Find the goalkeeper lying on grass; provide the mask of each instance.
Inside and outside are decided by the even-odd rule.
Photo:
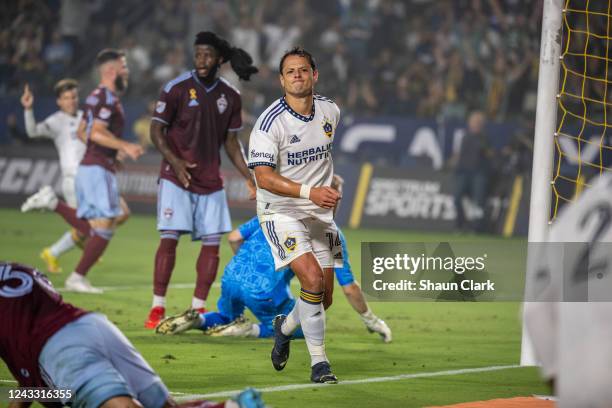
[[[295,276],[289,267],[275,272],[271,251],[261,229],[257,216],[253,218],[229,234],[228,238],[235,255],[225,268],[222,280],[221,293],[218,303],[218,312],[209,312],[200,314],[194,310],[189,310],[179,315],[168,317],[160,322],[156,329],[158,334],[177,334],[190,329],[199,329],[216,336],[273,337],[272,321],[276,315],[289,313],[293,308],[295,301],[290,291],[289,282]],[[373,314],[366,303],[360,288],[355,281],[349,264],[346,243],[340,231],[344,256],[344,264],[342,268],[336,268],[335,273],[339,283],[353,308],[358,312],[369,331],[379,333],[385,342],[391,342],[391,331],[384,321]],[[246,307],[259,319],[258,325],[242,317]],[[299,328],[294,335],[297,339],[304,336]]]

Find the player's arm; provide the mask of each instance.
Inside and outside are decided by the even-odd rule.
[[[254,168],[255,176],[258,187],[278,195],[296,198],[306,198],[313,202],[320,207],[329,209],[334,208],[337,202],[340,198],[340,193],[334,189],[328,186],[318,187],[312,187],[305,184],[297,183],[279,174],[270,166],[261,165]]]
[[[239,251],[238,250],[243,243],[244,239],[239,229],[235,229],[228,234],[228,242],[234,254],[235,254]]]
[[[29,138],[44,137],[50,137],[51,135],[49,126],[46,122],[36,123],[36,121],[33,110],[34,96],[30,89],[28,84],[26,84],[22,95],[20,101],[24,109],[24,119],[26,131]]]
[[[171,166],[182,185],[186,188],[189,186],[191,179],[191,175],[188,170],[191,168],[195,168],[198,164],[189,162],[180,158],[173,153],[168,144],[165,137],[167,126],[166,124],[154,119],[151,121],[150,130],[151,141],[164,158]]]
[[[242,144],[238,138],[238,133],[235,131],[228,131],[224,145],[227,155],[241,175],[246,179],[250,194],[250,199],[254,199],[256,190],[255,185],[247,165]]]
[[[11,401],[8,406],[8,408],[27,408],[31,406],[33,402],[29,401]]]
[[[92,141],[102,146],[122,152],[134,160],[136,160],[144,152],[140,145],[125,141],[117,137],[109,131],[106,123],[99,120],[94,120],[92,126],[90,137]]]

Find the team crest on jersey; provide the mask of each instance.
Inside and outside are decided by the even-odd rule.
[[[155,111],[160,114],[164,112],[166,107],[166,102],[158,101],[157,102]]]
[[[109,118],[111,116],[111,112],[108,108],[104,107],[102,108],[101,108],[99,112],[99,116],[100,118],[105,120]]]
[[[28,378],[30,377],[30,374],[28,370],[24,368],[21,368],[20,371],[20,373],[23,377]]]
[[[295,237],[293,237],[287,236],[284,242],[284,245],[288,251],[293,251],[295,250],[297,246],[297,242]]]
[[[331,138],[333,134],[333,127],[330,121],[327,117],[324,117],[323,124],[322,122],[322,127],[324,131],[325,135]]]
[[[190,101],[188,105],[190,107],[200,106],[197,100],[197,96],[195,88],[191,88],[190,90],[189,88],[189,95]]]
[[[169,219],[173,216],[173,210],[170,208],[166,208],[164,211],[164,218]]]
[[[221,94],[220,98],[216,101],[218,109],[220,114],[223,114],[227,108],[228,104],[228,102],[224,94]]]

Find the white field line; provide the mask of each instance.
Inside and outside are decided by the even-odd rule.
[[[476,368],[461,369],[419,373],[394,375],[396,376],[374,377],[352,380],[339,381],[337,384],[318,384],[310,383],[294,384],[279,386],[260,388],[257,390],[263,393],[277,392],[318,387],[335,387],[345,385],[386,382],[413,379],[443,376],[461,375],[466,374],[488,372],[510,369],[521,367],[520,365],[506,365],[504,366],[492,366]],[[175,394],[181,394],[176,400],[183,401],[197,399],[227,397],[233,397],[243,390],[229,390],[205,394],[195,394],[187,395],[180,393],[172,393]]]
[[[265,393],[276,392],[318,387],[335,387],[345,385],[386,382],[422,378],[458,375],[497,371],[522,367],[519,365],[506,365],[504,366],[494,366],[475,368],[461,369],[419,373],[395,375],[396,376],[374,377],[352,380],[339,381],[338,384],[316,384],[312,383],[292,384],[281,386],[259,388],[258,391]],[[188,394],[174,391],[170,394],[177,396],[177,400],[182,401],[207,398],[213,398],[232,397],[240,393],[243,390],[230,390],[204,394]],[[12,380],[0,379],[0,383],[16,383],[16,381]]]

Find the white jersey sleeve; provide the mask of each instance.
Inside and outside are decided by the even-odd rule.
[[[54,138],[55,133],[53,126],[53,115],[46,118],[43,122],[38,123],[37,124],[33,110],[34,109],[24,110],[24,119],[26,131],[28,137],[33,138],[41,137]]]

